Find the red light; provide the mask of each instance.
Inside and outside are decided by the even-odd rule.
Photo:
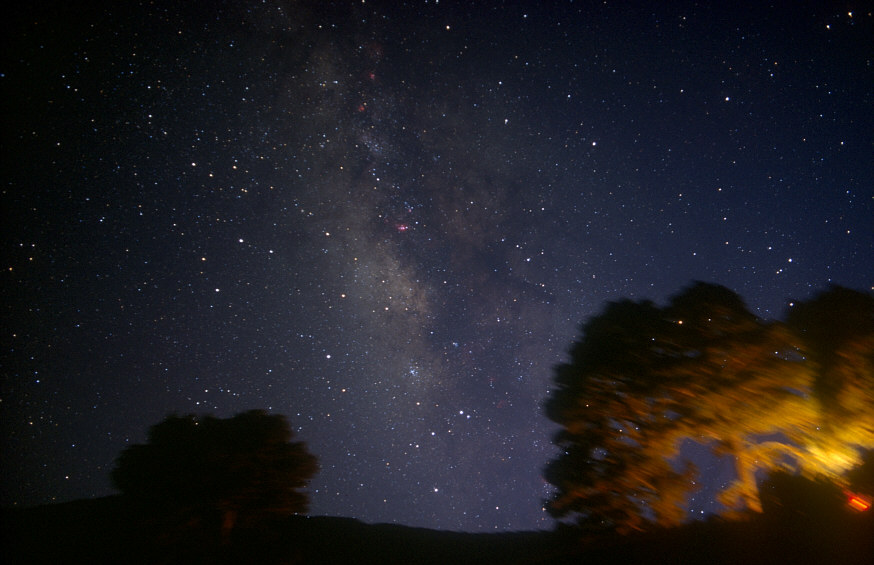
[[[866,511],[870,508],[871,502],[869,498],[858,495],[852,494],[849,498],[848,502],[849,506],[855,510],[862,512],[862,511]]]

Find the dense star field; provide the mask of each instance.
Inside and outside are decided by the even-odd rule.
[[[26,8],[7,19],[0,82],[5,109],[2,143],[3,277],[2,388],[2,506],[26,506],[109,494],[113,459],[169,413],[210,413],[223,418],[254,407],[285,415],[322,467],[310,485],[311,513],[466,531],[547,528],[554,524],[542,507],[549,490],[540,472],[555,453],[542,404],[580,324],[619,298],[662,302],[695,279],[720,283],[739,293],[761,318],[778,318],[790,299],[805,299],[831,284],[874,290],[874,18],[864,3],[714,8],[688,3],[569,2],[297,2],[293,1],[181,2],[123,2],[106,11]],[[712,462],[703,466],[708,482],[730,481],[730,469]],[[715,504],[705,488],[691,504],[690,513],[708,512]]]

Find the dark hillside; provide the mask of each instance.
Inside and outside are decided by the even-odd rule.
[[[409,564],[500,564],[553,565],[576,563],[623,564],[667,563],[698,564],[768,564],[781,563],[862,565],[871,562],[874,551],[874,515],[845,513],[831,515],[824,519],[804,515],[761,517],[745,522],[711,521],[637,536],[597,538],[582,544],[571,529],[543,532],[474,534],[439,531],[386,524],[369,525],[353,519],[326,517],[294,517],[258,531],[237,531],[224,542],[206,537],[188,523],[175,536],[149,534],[150,529],[129,506],[116,497],[2,512],[4,563],[142,563],[146,563]]]

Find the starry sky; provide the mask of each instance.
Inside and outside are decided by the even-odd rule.
[[[257,407],[285,415],[322,467],[310,485],[311,513],[464,531],[551,528],[541,501],[550,493],[540,471],[555,452],[550,440],[555,429],[542,413],[555,365],[563,361],[581,323],[618,298],[665,300],[696,279],[723,284],[739,293],[761,318],[779,318],[788,299],[804,299],[834,283],[862,290],[874,289],[874,16],[864,3],[795,2],[789,10],[760,3],[596,2],[301,1],[123,2],[108,10],[23,7],[6,19],[0,85],[5,108],[2,147],[3,321],[1,394],[3,506],[27,506],[111,494],[109,474],[116,456],[169,413],[226,416]],[[704,465],[704,481],[725,481],[724,468]],[[689,511],[710,509],[706,488]]]

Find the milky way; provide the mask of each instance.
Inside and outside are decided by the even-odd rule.
[[[581,322],[619,298],[664,300],[695,279],[732,287],[763,318],[779,317],[788,298],[803,299],[833,283],[864,290],[874,289],[874,226],[871,13],[826,8],[788,12],[766,7],[725,12],[679,3],[663,7],[561,2],[549,9],[488,3],[478,8],[438,3],[265,2],[220,3],[205,10],[162,2],[97,11],[38,10],[6,23],[10,46],[0,76],[8,117],[3,138],[4,307],[2,413],[4,431],[2,504],[23,506],[110,494],[109,473],[116,455],[169,413],[210,413],[224,417],[254,407],[284,414],[321,463],[309,490],[313,513],[468,531],[547,528],[553,525],[541,506],[549,491],[540,472],[554,452],[541,406]],[[713,481],[726,481],[724,467],[703,465]],[[709,510],[714,502],[699,494],[690,512]]]

